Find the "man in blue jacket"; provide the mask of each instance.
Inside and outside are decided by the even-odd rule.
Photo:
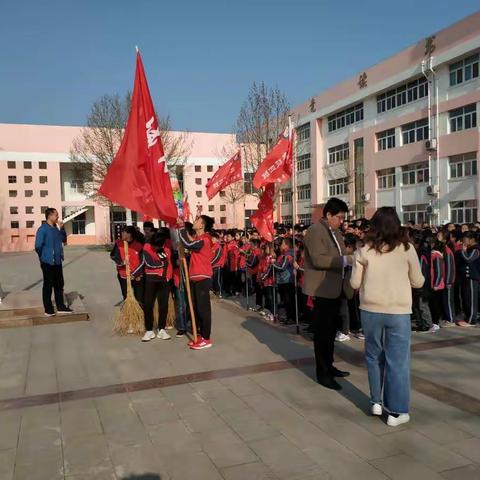
[[[45,312],[45,316],[51,317],[55,315],[55,311],[52,302],[52,288],[54,291],[57,313],[62,314],[69,314],[73,312],[65,305],[63,292],[64,286],[64,282],[62,266],[62,262],[64,258],[63,251],[63,243],[66,243],[66,233],[61,222],[58,222],[58,213],[56,209],[52,208],[47,208],[45,212],[46,223],[42,224],[37,231],[35,242],[35,250],[38,254],[43,274],[43,288],[42,293]]]

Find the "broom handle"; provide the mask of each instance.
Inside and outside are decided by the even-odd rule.
[[[124,252],[126,271],[127,291],[127,293],[132,290],[131,280],[130,275],[130,268],[128,252],[129,249],[127,241],[124,241]]]
[[[185,256],[184,249],[183,245],[179,241],[178,248],[179,256],[181,260],[181,265],[183,268],[185,276],[185,284],[187,293],[187,297],[191,316],[193,337],[195,344],[197,341],[197,332],[195,315],[192,300],[190,286],[188,267]]]

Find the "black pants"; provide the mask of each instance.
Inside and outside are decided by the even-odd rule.
[[[262,288],[257,279],[257,275],[255,274],[251,277],[253,290],[255,293],[255,305],[261,307],[263,304],[263,295]]]
[[[289,283],[285,284],[279,284],[278,286],[280,297],[287,314],[287,319],[291,321],[295,321],[295,287],[293,283]]]
[[[334,345],[336,332],[341,329],[341,321],[340,312],[341,298],[331,299],[314,297],[313,319],[314,341],[314,346],[317,378],[322,378],[331,377],[331,371],[333,367],[334,357]]]
[[[213,284],[212,288],[213,292],[217,295],[222,295],[222,267],[217,267],[213,268]]]
[[[478,289],[479,283],[478,281],[464,278],[461,283],[462,289],[462,303],[464,311],[465,317],[465,321],[471,324],[476,324],[478,311]]]
[[[142,306],[144,301],[144,280],[142,279],[140,280],[131,280],[132,288],[136,299]],[[127,295],[127,281],[118,275],[117,277],[120,284],[123,300],[125,300]]]
[[[44,263],[41,263],[41,267],[43,274],[43,283],[42,294],[45,313],[54,314],[54,308],[52,302],[52,290],[53,288],[57,310],[61,310],[65,308],[64,300],[63,296],[64,282],[62,265],[52,265]]]
[[[170,291],[170,284],[165,280],[152,280],[147,278],[145,282],[144,302],[145,324],[145,329],[152,332],[154,323],[154,308],[155,302],[157,299],[159,312],[158,323],[158,329],[165,329],[168,312],[168,306]]]
[[[267,286],[263,288],[263,293],[265,300],[264,307],[272,314],[277,313],[275,312],[274,311],[274,307],[273,300],[274,290],[273,286]]]
[[[354,294],[353,298],[348,300],[348,306],[350,322],[350,331],[357,332],[361,330],[361,325],[359,305],[359,294]]]
[[[443,290],[438,290],[436,291],[432,291],[430,297],[429,304],[433,323],[438,325],[442,319],[443,313]]]
[[[205,339],[209,341],[211,333],[211,309],[210,298],[211,278],[199,281],[191,281],[190,285],[191,285],[192,300],[194,305],[195,317],[200,331],[200,335]]]

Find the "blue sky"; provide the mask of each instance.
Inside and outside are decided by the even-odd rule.
[[[174,128],[195,131],[230,131],[252,81],[263,81],[284,91],[293,106],[477,10],[478,3],[470,0],[405,0],[398,2],[380,0],[344,1],[316,0],[174,0],[68,0],[16,1],[0,0],[0,122],[83,125],[92,102],[105,93],[123,93],[132,88],[134,69],[134,46],[140,47],[152,95],[160,114],[171,116]]]

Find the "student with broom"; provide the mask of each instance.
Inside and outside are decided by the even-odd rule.
[[[189,343],[190,349],[199,350],[211,347],[212,343],[210,339],[211,327],[211,314],[210,293],[213,271],[211,262],[213,258],[212,240],[210,235],[214,222],[212,218],[206,215],[202,215],[195,220],[193,226],[194,236],[190,235],[185,228],[181,228],[179,232],[179,238],[185,248],[190,251],[189,276],[191,284],[192,297],[194,308],[195,317],[198,323],[200,334],[197,338],[197,343]]]

